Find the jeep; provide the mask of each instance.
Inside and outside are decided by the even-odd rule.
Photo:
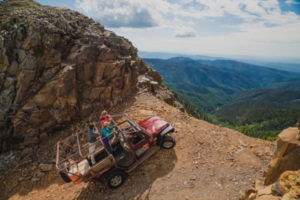
[[[117,188],[123,184],[131,171],[132,171],[161,148],[170,149],[175,146],[175,140],[167,134],[174,132],[174,126],[163,119],[156,116],[151,117],[137,123],[136,123],[126,114],[112,115],[111,123],[115,128],[115,133],[109,142],[113,150],[111,153],[102,142],[101,136],[97,137],[96,148],[94,152],[94,156],[96,163],[92,164],[91,159],[91,155],[89,155],[89,145],[86,141],[87,131],[74,131],[74,134],[60,141],[58,141],[57,146],[56,167],[60,175],[65,182],[72,182],[76,184],[83,182],[99,181],[111,188]],[[101,131],[99,122],[97,126],[99,133]]]

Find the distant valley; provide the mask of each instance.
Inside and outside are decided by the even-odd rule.
[[[144,58],[145,62],[159,72],[162,76],[166,85],[174,91],[180,99],[187,104],[192,104],[188,107],[194,107],[206,113],[211,117],[210,121],[233,128],[252,136],[267,139],[273,139],[279,131],[286,127],[295,125],[298,116],[300,116],[300,73],[289,72],[231,60],[195,60],[184,57],[176,57],[168,59],[154,59]],[[262,113],[268,113],[263,116]]]

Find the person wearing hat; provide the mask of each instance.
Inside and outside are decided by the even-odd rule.
[[[101,113],[99,120],[101,124],[101,128],[103,128],[105,122],[110,122],[112,119],[110,115],[108,114],[106,110],[103,110]]]
[[[105,145],[108,150],[108,151],[112,152],[113,150],[109,142],[109,141],[112,137],[114,133],[114,126],[109,126],[110,124],[110,122],[104,122],[102,130],[101,129],[102,135],[102,141],[104,145]]]

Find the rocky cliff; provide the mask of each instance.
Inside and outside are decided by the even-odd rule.
[[[38,144],[43,138],[47,138],[53,131],[60,130],[81,119],[89,117],[91,112],[110,108],[132,96],[136,90],[137,77],[140,73],[151,75],[149,81],[156,80],[153,85],[161,83],[161,76],[147,67],[137,55],[137,50],[127,39],[117,36],[112,32],[104,29],[102,25],[76,12],[67,9],[42,6],[31,0],[6,0],[0,3],[0,152],[16,148],[22,149],[27,146]]]

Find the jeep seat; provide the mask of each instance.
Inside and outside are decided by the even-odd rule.
[[[92,166],[90,171],[91,171],[92,174],[97,174],[102,171],[107,170],[109,170],[114,164],[114,159],[112,155],[110,153],[107,157],[99,161],[94,165]]]

